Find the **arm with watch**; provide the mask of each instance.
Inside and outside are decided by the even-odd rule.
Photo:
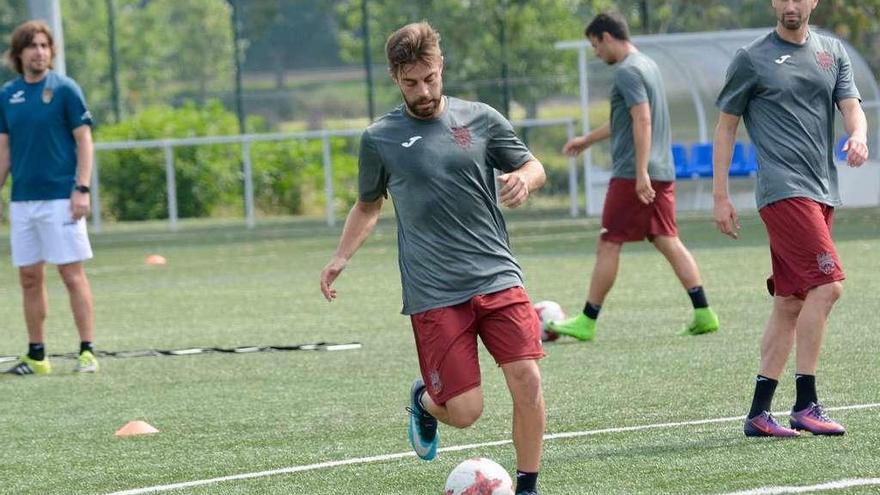
[[[71,194],[70,203],[73,220],[77,221],[82,218],[88,215],[90,210],[90,191],[88,186],[91,180],[93,152],[93,145],[90,125],[82,125],[73,130],[73,135],[76,142],[77,168],[76,168],[75,185]]]

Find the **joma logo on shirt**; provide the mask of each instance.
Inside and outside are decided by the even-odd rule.
[[[784,63],[789,59],[791,58],[791,55],[784,55],[773,61],[777,64],[781,64],[780,65]]]
[[[408,139],[408,141],[404,142],[401,143],[401,146],[405,148],[409,148],[417,141],[423,138],[421,137],[423,136],[416,135],[418,136],[413,136]]]
[[[10,105],[11,104],[15,104],[25,102],[24,94],[24,90],[19,90],[14,93],[9,100]]]

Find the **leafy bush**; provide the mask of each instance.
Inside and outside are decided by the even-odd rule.
[[[317,211],[324,206],[322,144],[320,140],[253,142],[251,150],[256,209],[267,214],[297,214]],[[242,203],[241,146],[223,144],[173,147],[179,218],[200,217],[222,214],[232,207],[238,212]],[[100,152],[98,156],[101,189],[105,215],[116,220],[139,220],[168,218],[164,151],[161,147]],[[149,140],[206,136],[230,135],[237,133],[237,122],[234,114],[225,110],[220,102],[213,101],[202,107],[189,103],[179,108],[162,106],[149,108],[129,120],[100,128],[96,137],[99,142],[138,140]],[[332,138],[331,143],[337,200],[348,206],[356,199],[356,160],[352,143],[345,138]],[[250,129],[265,130],[260,121],[249,122]]]
[[[100,152],[98,158],[101,190],[106,203],[107,215],[118,220],[144,220],[168,217],[164,149],[139,148]],[[174,158],[178,213],[181,218],[208,216],[216,205],[235,196],[238,185],[238,167],[239,155],[233,147],[225,145],[174,147]],[[97,142],[159,139],[234,134],[237,129],[236,117],[224,109],[219,102],[212,102],[202,107],[189,104],[179,108],[161,106],[151,107],[121,123],[100,128],[97,133]]]

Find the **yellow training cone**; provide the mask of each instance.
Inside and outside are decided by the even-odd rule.
[[[115,436],[119,437],[123,437],[140,435],[157,433],[160,431],[144,421],[137,420],[135,421],[131,421],[115,432]]]

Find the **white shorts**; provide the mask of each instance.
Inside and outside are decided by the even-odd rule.
[[[58,265],[74,263],[90,259],[93,255],[88,237],[85,217],[75,222],[70,211],[70,199],[26,201],[10,202],[10,240],[13,265],[17,267],[29,266],[42,262],[46,262]]]

